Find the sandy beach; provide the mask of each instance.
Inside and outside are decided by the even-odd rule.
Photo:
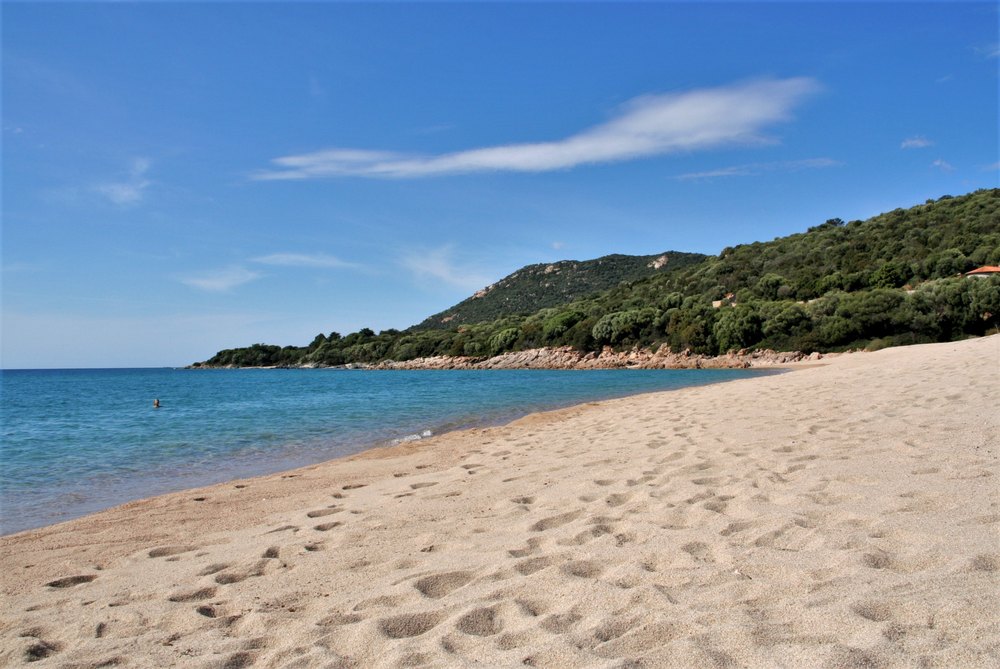
[[[1000,335],[981,339],[841,356],[790,373],[596,403],[527,417],[502,427],[458,432],[298,470],[142,500],[66,523],[1,538],[0,666],[163,667],[980,667],[1000,665],[1000,420]]]

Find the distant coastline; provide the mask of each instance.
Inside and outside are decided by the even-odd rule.
[[[535,369],[555,370],[586,369],[741,369],[781,367],[806,362],[815,362],[841,353],[804,353],[800,351],[783,352],[771,350],[736,351],[716,356],[697,353],[687,350],[677,353],[664,346],[654,351],[647,348],[636,348],[626,351],[615,351],[609,346],[598,352],[582,352],[570,347],[546,347],[506,353],[490,357],[456,356],[434,356],[402,361],[387,360],[376,363],[352,363],[341,365],[327,365],[312,363],[293,365],[250,366],[216,365],[196,363],[186,369],[337,369],[380,370],[444,370]]]

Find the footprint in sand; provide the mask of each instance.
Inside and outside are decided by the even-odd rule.
[[[433,628],[441,622],[444,616],[440,613],[428,612],[405,614],[394,616],[380,620],[378,624],[379,631],[385,636],[391,639],[409,638],[421,635]]]
[[[556,528],[566,524],[575,520],[580,516],[582,512],[578,510],[546,518],[538,521],[531,526],[529,530],[538,532]]]
[[[532,538],[527,540],[527,547],[520,549],[512,549],[508,550],[508,554],[513,557],[518,558],[525,557],[534,553],[537,551],[542,542],[539,538]]]
[[[365,619],[362,615],[356,613],[352,614],[346,614],[339,611],[336,611],[315,623],[321,627],[339,627],[358,623]]]
[[[419,579],[414,583],[414,587],[425,596],[434,599],[438,599],[467,584],[473,579],[473,573],[465,571],[455,571],[430,575]]]
[[[851,607],[852,611],[861,617],[874,622],[883,622],[889,620],[893,617],[894,606],[888,602],[878,601],[866,601],[857,603]]]
[[[608,496],[605,500],[608,507],[617,507],[627,503],[632,496],[632,493],[616,493]]]
[[[300,528],[294,525],[286,525],[271,530],[267,532],[268,534],[286,531],[292,531],[293,533],[298,532]]]
[[[462,616],[456,623],[456,628],[460,631],[466,634],[483,637],[495,635],[503,630],[503,625],[495,606],[488,608],[478,608]]]
[[[595,628],[592,633],[592,637],[599,643],[605,643],[621,637],[633,629],[636,625],[636,618],[613,618],[606,621]]]
[[[545,556],[523,560],[516,565],[515,569],[524,576],[528,576],[549,566],[555,561],[552,557]]]
[[[725,528],[719,532],[720,536],[729,536],[740,533],[757,525],[757,523],[753,521],[733,521]]]
[[[554,614],[549,616],[541,622],[539,626],[545,631],[554,634],[563,634],[568,632],[583,618],[575,612],[569,612],[562,614]]]
[[[344,510],[341,508],[331,507],[328,508],[310,511],[305,515],[309,518],[317,518],[334,514],[342,512]]]
[[[48,642],[39,638],[35,643],[31,644],[24,652],[24,658],[25,662],[34,662],[46,659],[62,650],[62,645],[55,642]]]
[[[255,656],[251,653],[247,652],[237,652],[232,655],[221,665],[223,669],[243,669],[254,664],[256,660]]]
[[[220,563],[214,563],[207,566],[198,573],[199,576],[205,576],[214,574],[225,569],[229,568],[230,564]]]
[[[95,575],[79,575],[75,576],[65,577],[50,582],[46,584],[48,587],[60,589],[71,587],[94,581],[98,577]]]
[[[206,587],[194,591],[178,593],[168,597],[168,601],[181,603],[184,602],[198,601],[212,598],[216,593],[217,589],[214,587]]]
[[[715,562],[710,546],[704,542],[691,542],[681,547],[683,551],[689,554],[696,560],[702,562]]]
[[[718,498],[706,502],[701,506],[706,510],[721,514],[724,513],[727,507],[727,502]]]
[[[1000,571],[1000,555],[981,554],[974,557],[971,561],[970,565],[973,571],[987,572],[990,573]]]
[[[548,608],[547,604],[534,600],[516,599],[515,602],[523,614],[532,617],[537,617],[546,612]]]
[[[150,558],[155,558],[172,556],[196,550],[196,547],[188,546],[169,546],[165,547],[160,547],[149,551],[148,556]]]
[[[271,560],[263,559],[254,564],[241,570],[229,572],[221,572],[214,578],[215,582],[221,585],[225,585],[237,583],[250,578],[263,576],[266,572]]]
[[[572,538],[559,541],[559,545],[574,546],[582,545],[596,538],[613,533],[613,527],[605,523],[598,523],[592,527],[577,534]]]
[[[568,563],[562,567],[562,571],[569,575],[581,578],[595,578],[603,572],[604,568],[598,562],[591,560],[579,560]]]
[[[205,617],[212,618],[218,617],[219,613],[218,609],[212,605],[201,605],[203,606],[198,606],[195,610],[197,613]]]

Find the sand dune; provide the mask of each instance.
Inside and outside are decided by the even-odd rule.
[[[75,521],[0,539],[3,592],[0,664],[41,666],[350,667],[532,666],[551,667],[980,667],[1000,665],[1000,422],[1000,335],[983,339],[838,357],[826,365],[774,376],[592,404],[529,417],[500,428],[466,431],[290,472],[140,501]]]

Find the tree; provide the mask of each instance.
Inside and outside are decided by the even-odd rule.
[[[654,309],[648,308],[646,309],[635,309],[611,313],[604,316],[595,324],[592,330],[592,335],[597,344],[610,344],[615,345],[635,342],[645,329],[656,322],[657,314]]]
[[[520,336],[520,332],[519,328],[508,328],[500,331],[491,338],[489,342],[490,352],[493,355],[497,355],[510,349]]]
[[[899,260],[894,260],[883,263],[871,276],[869,280],[871,286],[875,288],[897,288],[903,286],[911,277],[912,273],[908,264]]]
[[[736,306],[722,309],[714,326],[713,331],[720,352],[745,348],[749,347],[759,341],[761,336],[761,319],[755,307],[748,304],[741,304]]]

